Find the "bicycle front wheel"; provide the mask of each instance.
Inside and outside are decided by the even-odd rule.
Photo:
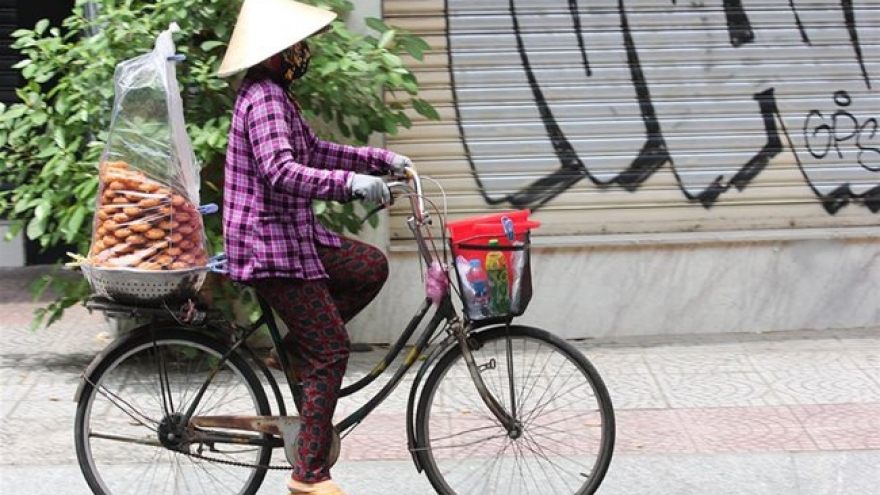
[[[530,494],[579,495],[593,493],[599,486],[611,461],[615,431],[613,408],[606,388],[598,373],[582,353],[567,342],[545,331],[530,327],[512,326],[493,328],[473,334],[469,340],[476,365],[490,393],[516,420],[518,427],[509,432],[489,410],[478,393],[459,346],[452,348],[440,359],[426,381],[417,410],[416,424],[419,459],[437,493],[448,495]]]
[[[192,331],[177,329],[142,329],[111,349],[87,378],[77,406],[75,425],[75,441],[78,460],[87,482],[94,493],[102,495],[145,494],[227,494],[250,495],[255,494],[266,474],[266,469],[253,466],[268,466],[272,448],[264,445],[244,445],[206,440],[204,434],[219,436],[234,433],[215,430],[208,431],[185,424],[181,418],[189,410],[201,388],[208,384],[197,405],[195,415],[269,415],[270,407],[260,382],[247,361],[238,354],[233,354],[220,366],[220,359],[230,348],[216,340]]]

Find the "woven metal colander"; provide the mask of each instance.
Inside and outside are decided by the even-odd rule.
[[[181,270],[159,271],[150,271],[125,268],[107,268],[95,267],[83,264],[81,268],[96,295],[108,297],[117,302],[139,304],[155,304],[168,301],[186,299],[197,294],[205,280],[209,267],[203,267]]]

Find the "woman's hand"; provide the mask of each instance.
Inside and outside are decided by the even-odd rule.
[[[391,194],[386,184],[381,178],[369,175],[361,174],[352,174],[348,184],[353,195],[362,199],[368,202],[384,205],[391,203]]]
[[[400,179],[404,180],[408,178],[406,169],[413,167],[412,161],[406,155],[395,154],[390,164],[391,176],[396,179]]]

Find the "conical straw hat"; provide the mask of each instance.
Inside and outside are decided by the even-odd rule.
[[[226,77],[253,66],[265,60],[313,34],[329,24],[337,17],[336,13],[290,0],[244,0],[225,55],[218,72],[218,77]]]

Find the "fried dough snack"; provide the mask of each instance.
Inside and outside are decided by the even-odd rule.
[[[183,195],[131,168],[126,162],[102,162],[100,169],[100,190],[96,212],[92,246],[89,255],[89,264],[99,267],[124,267],[148,270],[176,270],[205,266],[207,261],[202,220],[196,206]]]

